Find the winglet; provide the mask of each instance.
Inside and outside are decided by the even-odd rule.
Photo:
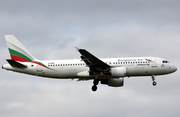
[[[77,51],[81,50],[77,47],[75,47]]]

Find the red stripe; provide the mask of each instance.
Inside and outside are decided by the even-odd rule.
[[[37,62],[27,60],[21,57],[14,55],[10,55],[12,60],[13,60],[21,62],[29,62],[34,63],[46,68],[53,70],[53,69],[47,67]]]
[[[49,68],[37,62],[32,62],[30,63],[34,63],[44,67],[49,69]]]
[[[30,61],[18,56],[14,55],[11,54],[10,57],[11,55],[11,59],[16,61],[23,62],[30,62]]]
[[[47,68],[47,67],[37,62],[30,61],[23,58],[15,55],[11,55],[12,60],[18,61],[21,62],[29,62],[34,63]]]

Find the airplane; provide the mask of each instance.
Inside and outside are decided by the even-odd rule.
[[[8,70],[21,73],[32,75],[44,77],[60,79],[78,79],[78,81],[89,80],[93,80],[92,91],[96,91],[99,83],[107,85],[113,87],[122,87],[124,84],[124,78],[127,77],[148,76],[152,76],[152,86],[156,86],[155,76],[169,74],[175,72],[178,68],[165,59],[156,57],[142,57],[120,58],[101,58],[103,59],[98,58],[86,50],[84,49],[80,49],[76,47],[77,51],[81,54],[80,59],[62,60],[39,60],[32,56],[24,46],[17,40],[15,36],[11,35],[5,35],[5,38],[11,58],[12,59],[7,59],[8,64],[3,65],[2,68]]]

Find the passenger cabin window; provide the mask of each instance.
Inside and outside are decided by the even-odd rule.
[[[163,59],[163,63],[170,63],[168,61],[164,60]]]

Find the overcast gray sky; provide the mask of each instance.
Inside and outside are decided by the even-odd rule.
[[[165,58],[178,67],[180,66],[179,58],[180,42],[180,0],[29,0],[0,0],[0,48],[1,52],[0,63],[2,65],[7,63],[5,59],[10,58],[4,37],[4,35],[14,34],[22,43],[36,58],[44,60],[55,59],[68,59],[79,58],[80,55],[74,47],[85,48],[99,58],[120,57],[155,56]],[[108,117],[110,116],[115,117],[161,117],[179,117],[180,113],[180,88],[179,71],[173,74],[156,77],[157,86],[153,88],[151,77],[129,78],[125,78],[125,87],[114,88],[103,85],[98,85],[98,92],[91,92],[92,81],[85,81],[79,82],[68,80],[64,80],[50,79],[26,75],[0,69],[0,116],[3,117],[41,117],[57,117],[61,116],[72,117],[93,117],[91,116]]]

